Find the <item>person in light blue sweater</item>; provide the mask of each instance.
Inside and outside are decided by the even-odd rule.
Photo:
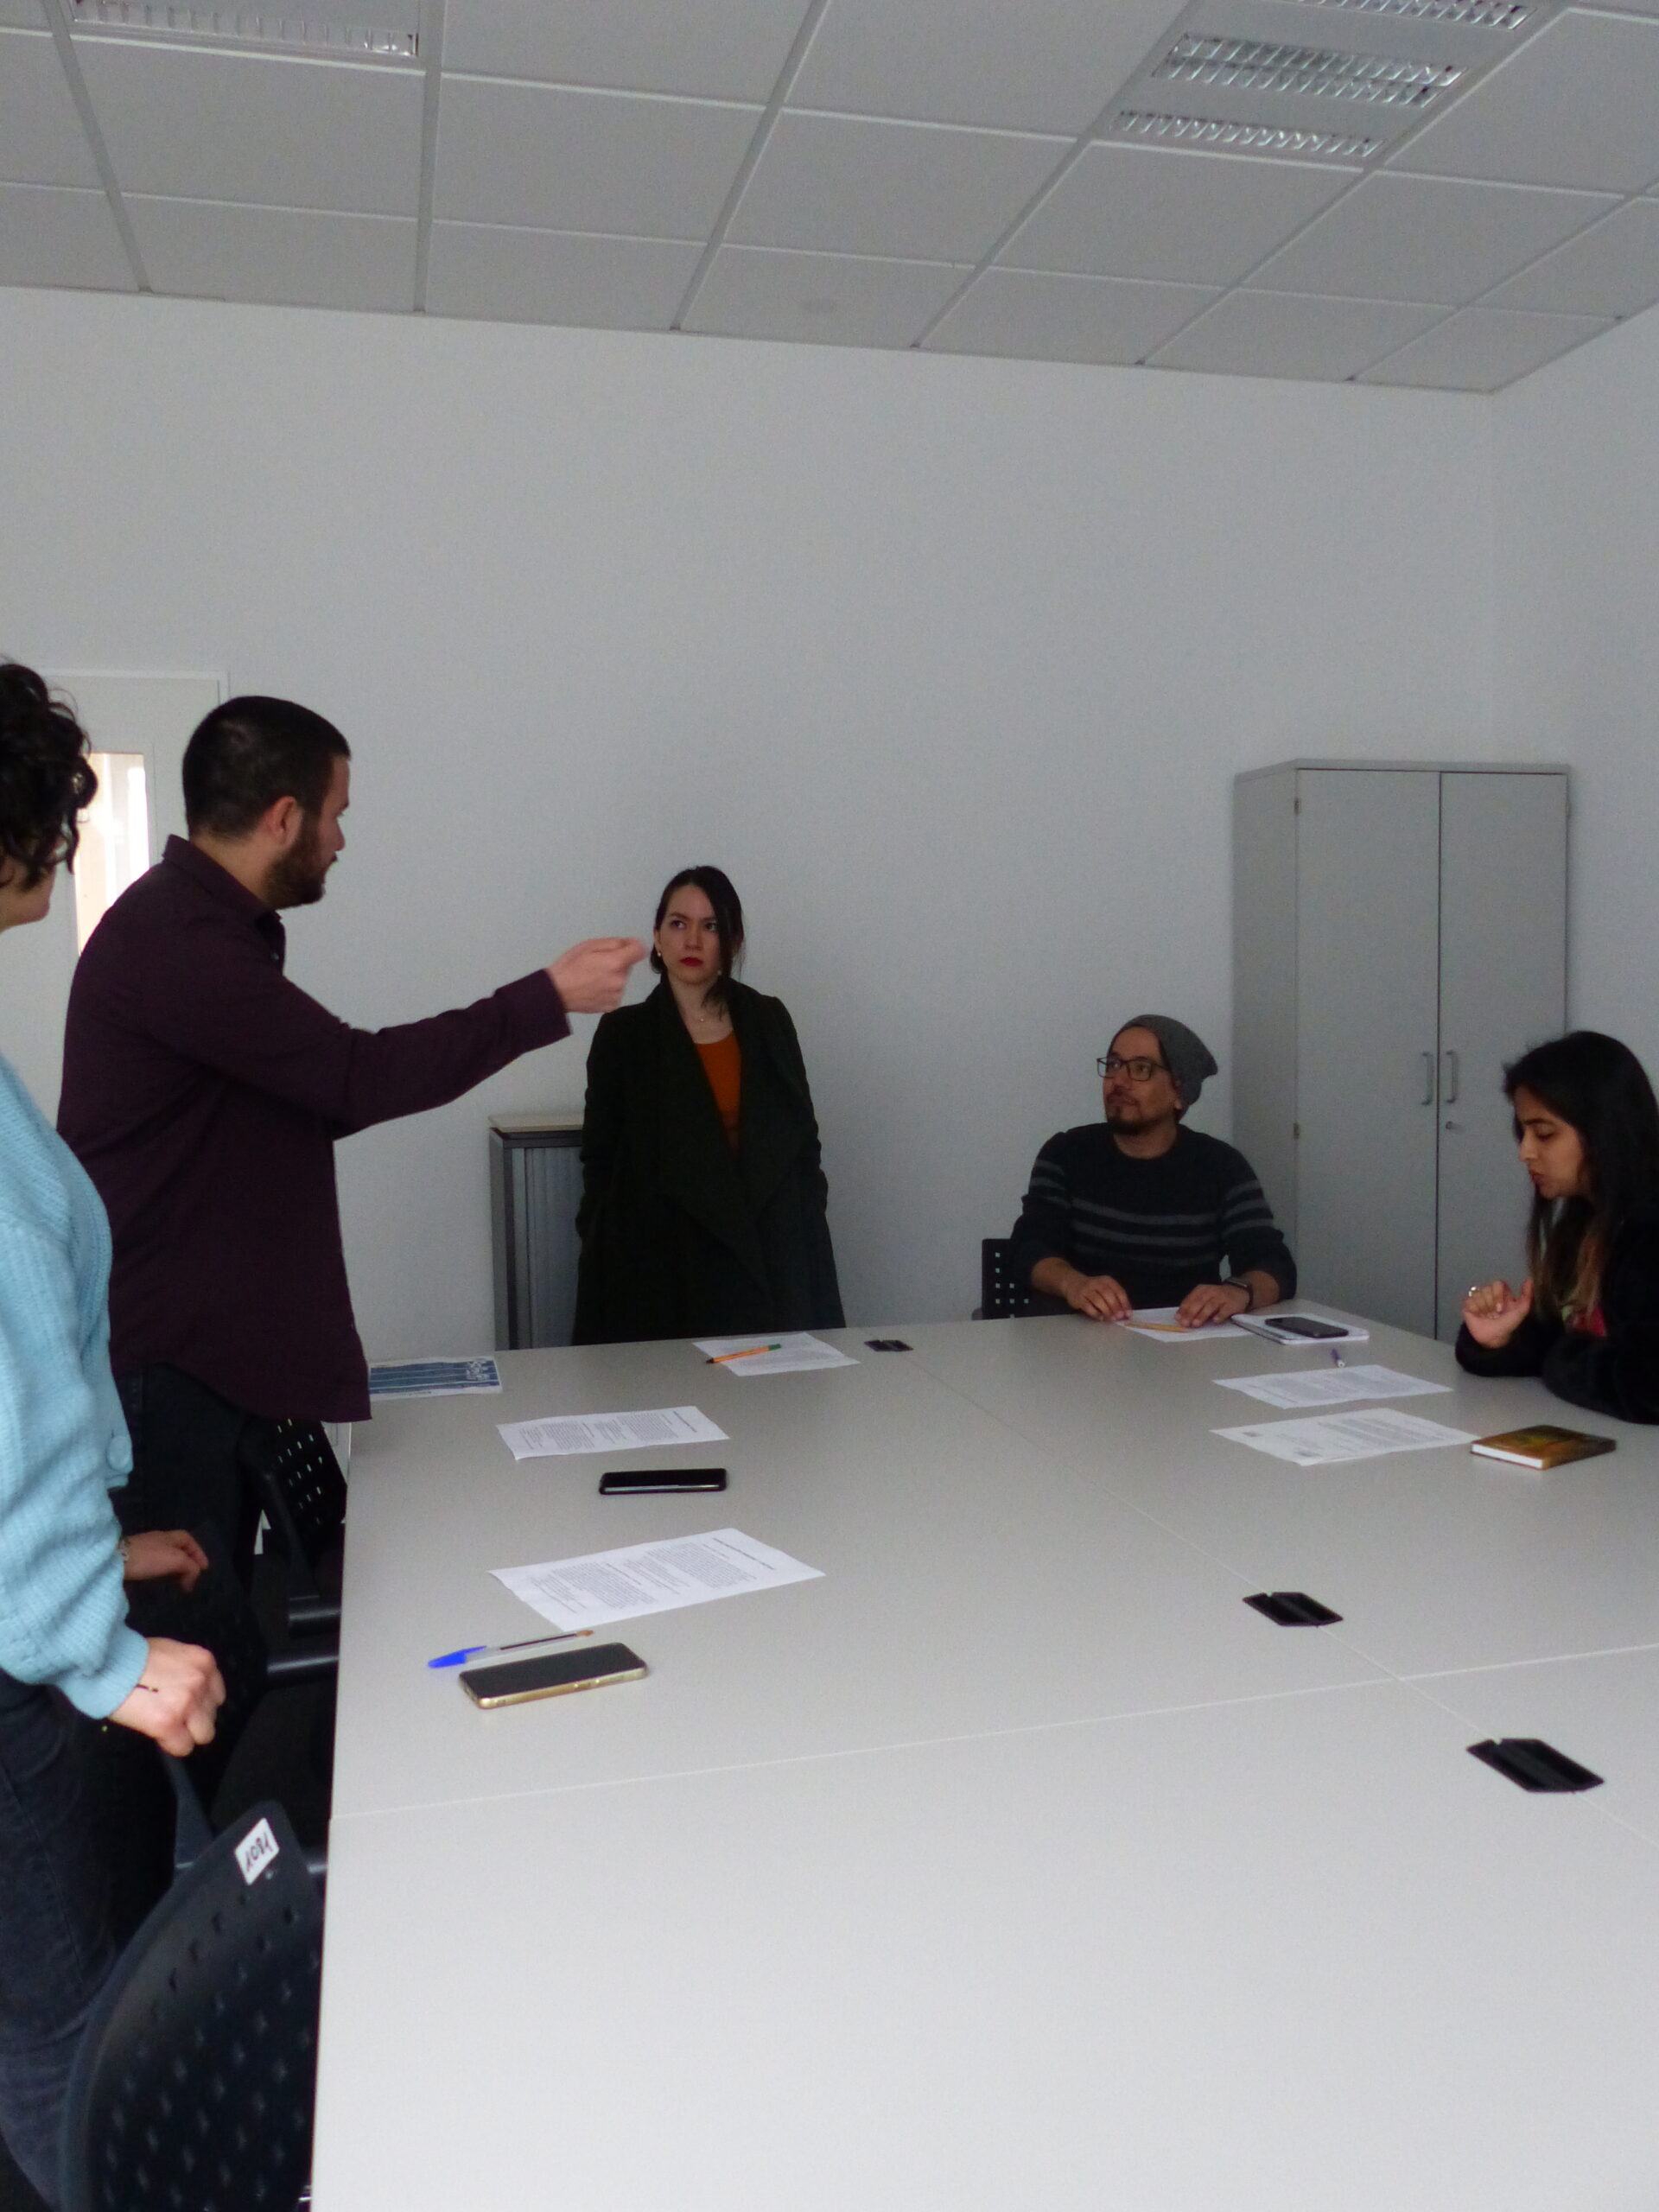
[[[184,1531],[144,1533],[122,1543],[109,1496],[131,1467],[130,1446],[108,1362],[109,1225],[93,1186],[5,1061],[0,1058],[0,2135],[47,2203],[57,2203],[63,2094],[86,2010],[114,1961],[107,1867],[100,1863],[86,1779],[96,1721],[108,1718],[181,1757],[212,1738],[224,1687],[211,1653],[194,1646],[138,1635],[127,1623],[124,1582],[176,1575],[188,1588],[207,1562]],[[58,863],[73,856],[78,815],[97,790],[79,726],[31,670],[0,662],[0,931],[41,919],[48,911]]]

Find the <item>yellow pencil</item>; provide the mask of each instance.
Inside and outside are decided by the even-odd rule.
[[[705,1363],[722,1363],[783,1349],[781,1342],[759,1345],[722,1355],[712,1356],[706,1358]]]

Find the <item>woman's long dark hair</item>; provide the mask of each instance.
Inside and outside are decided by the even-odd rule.
[[[682,869],[669,880],[658,900],[653,923],[653,932],[661,926],[673,893],[690,886],[701,890],[709,901],[719,937],[720,969],[707,994],[708,1000],[717,1006],[724,1003],[727,986],[741,958],[745,940],[744,920],[741,900],[728,877],[717,867],[703,865]],[[651,968],[659,975],[664,973],[662,960],[653,946],[649,957]]]
[[[1618,1230],[1633,1213],[1659,1206],[1659,1103],[1641,1063],[1623,1042],[1600,1033],[1581,1029],[1533,1048],[1505,1069],[1503,1090],[1510,1102],[1523,1089],[1578,1134],[1585,1150],[1588,1196],[1548,1201],[1535,1193],[1528,1230],[1528,1254],[1537,1302],[1544,1313],[1569,1317],[1591,1311],[1599,1300],[1603,1270]]]
[[[44,680],[33,670],[16,662],[0,662],[0,876],[21,870],[22,887],[32,888],[60,861],[72,864],[79,837],[79,817],[97,793],[98,780],[86,758],[87,740],[70,705],[53,698]]]

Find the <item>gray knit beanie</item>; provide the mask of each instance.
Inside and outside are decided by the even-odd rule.
[[[1217,1063],[1200,1038],[1187,1026],[1170,1016],[1142,1014],[1120,1025],[1118,1033],[1133,1027],[1150,1031],[1157,1039],[1181,1097],[1183,1111],[1190,1108],[1198,1097],[1205,1079],[1217,1073]]]

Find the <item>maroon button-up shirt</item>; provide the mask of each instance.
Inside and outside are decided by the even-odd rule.
[[[181,1368],[244,1409],[271,1418],[362,1419],[369,1411],[365,1362],[352,1312],[340,1230],[334,1141],[357,1129],[449,1102],[521,1054],[569,1033],[563,1005],[545,971],[537,971],[464,1008],[373,1033],[350,1028],[283,976],[285,936],[279,917],[204,853],[175,836],[159,863],[116,901],[81,955],[69,1000],[59,1128],[101,1192],[114,1232],[111,1356],[118,1376],[159,1362]]]

